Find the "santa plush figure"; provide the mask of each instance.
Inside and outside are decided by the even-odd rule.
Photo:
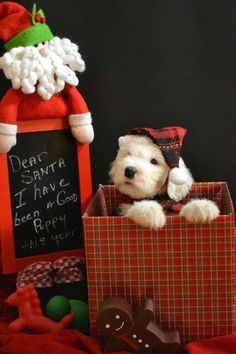
[[[91,116],[86,103],[77,89],[78,79],[75,73],[84,71],[85,65],[78,50],[78,46],[65,38],[55,37],[46,23],[46,19],[42,10],[38,10],[34,4],[31,14],[22,6],[14,2],[0,2],[0,37],[3,41],[6,52],[0,59],[0,67],[4,72],[6,77],[11,80],[12,85],[0,102],[0,153],[7,153],[16,143],[17,121],[64,118],[68,120],[73,135],[78,142],[83,144],[90,143],[94,138]]]

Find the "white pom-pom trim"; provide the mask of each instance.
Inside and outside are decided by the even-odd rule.
[[[175,184],[180,185],[181,185],[187,182],[188,176],[184,170],[177,167],[174,167],[174,168],[170,170],[169,175],[169,180]]]

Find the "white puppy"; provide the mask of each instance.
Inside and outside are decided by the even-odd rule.
[[[182,158],[179,158],[179,163],[178,170],[185,175],[185,182],[180,184],[173,182],[169,176],[171,169],[167,163],[161,150],[157,144],[152,141],[149,136],[139,135],[127,135],[119,138],[119,149],[116,158],[112,164],[109,174],[117,189],[126,196],[120,206],[121,214],[128,217],[141,226],[148,228],[155,229],[163,227],[166,222],[166,214],[160,201],[158,203],[158,196],[167,195],[168,199],[176,202],[181,201],[188,193],[193,182],[192,175],[183,162]],[[202,199],[195,199],[190,201],[182,207],[180,214],[188,221],[194,223],[209,223],[219,215],[219,210],[216,204],[210,200]]]

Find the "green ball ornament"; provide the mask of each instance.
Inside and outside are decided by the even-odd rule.
[[[71,328],[73,328],[79,330],[83,332],[88,331],[89,325],[89,309],[88,304],[83,301],[74,299],[69,300],[69,301],[71,308],[71,312],[74,312],[75,314],[74,320],[73,320]]]
[[[66,297],[58,295],[53,297],[52,297],[47,304],[46,309],[46,313],[48,317],[56,321],[60,321],[63,317],[71,312],[71,305],[69,301]]]

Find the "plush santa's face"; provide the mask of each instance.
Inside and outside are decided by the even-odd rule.
[[[85,68],[85,64],[78,50],[78,46],[66,38],[62,39],[54,37],[51,41],[41,43],[36,46],[19,47],[13,48],[8,52],[3,55],[0,59],[0,67],[4,72],[7,78],[11,80],[14,89],[20,89],[26,94],[31,94],[36,91],[43,99],[48,100],[55,94],[63,90],[66,83],[67,83],[73,86],[78,86],[78,79],[74,71],[82,72]]]

